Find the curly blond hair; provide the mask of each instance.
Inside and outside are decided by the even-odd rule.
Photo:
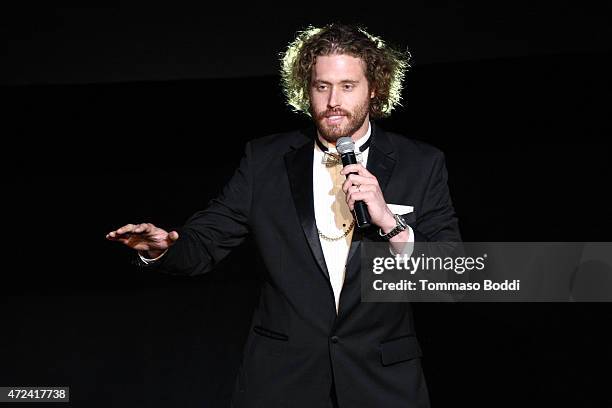
[[[370,103],[370,117],[375,119],[389,116],[394,108],[401,105],[401,93],[406,71],[410,66],[411,54],[407,51],[400,51],[384,43],[381,39],[369,34],[364,28],[334,23],[320,28],[310,26],[306,29],[298,33],[294,41],[289,44],[285,52],[281,54],[281,85],[288,104],[296,111],[310,115],[309,89],[310,85],[312,68],[316,62],[316,57],[321,56],[345,54],[362,59],[365,63],[366,69],[365,75],[368,81],[370,88],[375,90],[375,94]]]

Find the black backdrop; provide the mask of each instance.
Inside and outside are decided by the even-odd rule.
[[[34,68],[25,57],[19,75],[4,74],[2,92],[6,108],[3,130],[5,251],[0,284],[2,319],[0,385],[70,385],[73,406],[101,407],[116,406],[222,406],[227,403],[257,293],[261,267],[250,241],[237,250],[215,272],[196,278],[174,278],[136,271],[130,264],[131,251],[103,239],[105,234],[123,223],[149,221],[164,227],[177,226],[219,192],[238,162],[245,140],[307,124],[283,105],[277,75],[265,74],[270,67],[254,64],[251,74],[222,58],[226,79],[206,61],[194,64],[204,72],[200,78],[150,63],[142,67],[140,82],[136,63],[126,55],[114,76],[94,63],[71,66],[65,50],[81,31],[86,39],[101,28],[81,23],[55,32],[55,41],[15,39],[9,49],[16,59],[34,50],[57,56]],[[468,40],[498,34],[500,48],[486,55],[482,44],[464,46],[469,56],[443,58],[431,52],[409,72],[403,107],[380,126],[435,144],[446,153],[452,193],[465,241],[610,241],[611,221],[608,194],[611,169],[609,161],[610,57],[590,23],[605,20],[599,13],[581,10],[576,43],[552,42],[547,49],[541,34],[564,24],[546,21],[549,9],[515,10],[511,16],[488,9],[467,17],[456,4],[449,9],[419,10],[433,22],[438,15],[448,22],[446,34]],[[612,401],[605,391],[612,361],[612,337],[608,333],[610,304],[415,304],[416,327],[424,352],[423,362],[434,406],[610,406]],[[106,33],[152,47],[166,33],[175,33],[178,26],[146,26],[156,37],[138,31],[146,25],[134,16],[131,31],[118,31],[109,23]],[[82,55],[93,58],[114,50],[102,37]],[[407,24],[422,49],[427,49],[425,22]],[[458,22],[476,21],[487,20],[488,31],[471,30]],[[18,22],[44,21],[50,10],[43,10],[31,21],[22,10]],[[536,31],[509,18],[518,16],[541,24]],[[521,47],[531,33],[538,52]],[[111,14],[110,22],[126,22],[123,13]],[[96,13],[70,10],[72,16],[90,16]],[[183,47],[180,55],[187,59],[195,49]],[[510,29],[517,29],[517,42],[511,42]],[[32,27],[13,24],[21,34]]]

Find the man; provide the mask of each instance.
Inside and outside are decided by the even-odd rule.
[[[431,146],[380,129],[370,119],[387,116],[398,103],[407,57],[361,29],[337,24],[302,31],[282,58],[282,81],[288,101],[297,110],[311,115],[315,128],[264,137],[247,143],[240,166],[219,197],[210,202],[208,208],[193,215],[182,229],[168,232],[151,224],[129,224],[109,233],[106,238],[124,243],[138,251],[143,265],[167,272],[192,275],[208,272],[252,232],[267,269],[258,306],[253,317],[231,403],[237,407],[421,407],[429,405],[409,303],[361,303],[359,242],[389,240],[393,246],[412,241],[460,241],[458,225],[449,194],[443,154]],[[343,168],[334,154],[337,139],[351,136],[361,162]],[[357,200],[366,203],[372,226],[362,229],[356,228],[351,212]]]

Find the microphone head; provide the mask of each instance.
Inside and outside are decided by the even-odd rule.
[[[355,148],[355,146],[353,140],[349,137],[340,137],[336,143],[336,148],[337,152],[341,154],[341,155],[350,152],[354,152]]]

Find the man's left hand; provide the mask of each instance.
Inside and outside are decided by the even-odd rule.
[[[340,173],[344,175],[350,174],[341,187],[346,195],[346,201],[351,211],[353,211],[355,201],[363,201],[367,206],[372,223],[380,227],[385,233],[396,227],[396,222],[391,211],[388,208],[376,177],[360,164],[353,164],[345,166]]]

